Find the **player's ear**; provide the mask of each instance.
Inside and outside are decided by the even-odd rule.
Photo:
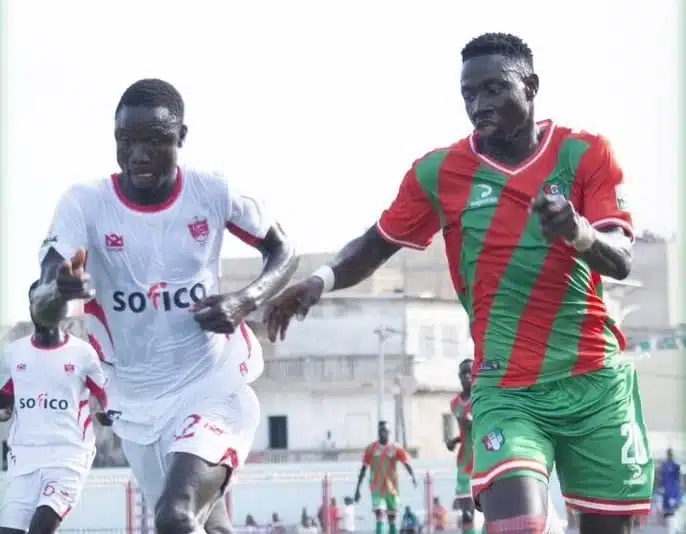
[[[539,80],[538,76],[534,73],[528,75],[524,78],[525,88],[525,92],[526,96],[529,101],[533,100],[537,94],[539,89]]]
[[[183,145],[188,132],[188,127],[184,124],[182,124],[180,130],[178,142],[178,148],[182,148]]]

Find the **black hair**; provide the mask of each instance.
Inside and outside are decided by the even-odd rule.
[[[379,421],[378,426],[380,428],[386,428],[387,426],[387,421],[383,420],[381,421]]]
[[[473,364],[473,361],[475,361],[471,358],[466,358],[460,362],[458,367],[461,369],[463,365],[469,364]]]
[[[167,82],[159,79],[141,79],[131,85],[125,90],[120,99],[115,111],[115,116],[123,106],[166,107],[171,113],[181,121],[184,117],[184,102],[180,93],[174,86]]]
[[[501,55],[510,59],[523,62],[528,68],[533,69],[533,53],[530,47],[520,38],[514,35],[506,33],[485,33],[473,39],[466,44],[461,53],[463,61],[477,57],[492,55]]]
[[[30,286],[28,292],[28,296],[30,300],[31,296],[31,295],[36,288],[40,285],[40,280],[35,280]]]

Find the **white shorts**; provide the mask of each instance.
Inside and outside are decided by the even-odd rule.
[[[190,453],[210,463],[227,465],[235,469],[244,463],[250,451],[256,430],[260,421],[260,411],[259,402],[255,393],[249,385],[245,384],[229,395],[221,391],[211,391],[192,401],[174,405],[177,412],[155,441],[149,444],[142,444],[122,439],[122,450],[149,506],[153,508],[161,496],[170,463],[170,454],[176,452]]]
[[[88,471],[80,472],[64,467],[50,467],[36,470],[29,473],[19,475],[8,472],[7,483],[0,512],[0,527],[28,531],[30,523],[36,509],[41,506],[47,506],[51,508],[63,519],[77,502],[88,475]]]

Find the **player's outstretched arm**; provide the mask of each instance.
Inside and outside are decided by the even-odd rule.
[[[368,277],[402,247],[390,242],[381,236],[375,225],[361,236],[349,242],[336,256],[333,261],[317,270],[308,278],[290,287],[269,304],[264,317],[264,321],[268,328],[269,339],[273,342],[279,337],[283,340],[291,320],[295,316],[305,318],[309,309],[319,301],[324,292],[352,287]]]
[[[389,242],[381,236],[376,226],[372,226],[364,234],[345,245],[329,265],[333,273],[333,277],[331,290],[345,289],[356,285],[370,276],[382,265],[401,248],[399,245]]]
[[[283,340],[292,317],[304,318],[312,306],[318,302],[324,292],[352,287],[368,277],[403,246],[421,250],[430,244],[432,238],[441,227],[441,221],[422,184],[426,180],[434,182],[436,166],[423,166],[419,159],[406,174],[400,186],[397,196],[388,209],[383,212],[378,222],[359,237],[349,242],[337,255],[333,261],[317,270],[308,278],[289,288],[269,305],[263,321],[268,325],[269,340],[274,341],[279,337]]]

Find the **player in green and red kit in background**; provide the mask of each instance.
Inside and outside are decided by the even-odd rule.
[[[403,464],[411,478],[413,485],[417,486],[415,475],[409,461],[409,455],[403,447],[396,443],[389,442],[389,432],[386,422],[382,421],[378,423],[378,440],[369,445],[365,450],[354,497],[357,503],[360,499],[360,488],[368,468],[370,472],[370,490],[373,510],[375,514],[376,524],[375,534],[383,534],[384,511],[389,525],[388,534],[397,534],[397,528],[396,521],[399,508],[399,485],[397,467],[398,462]]]
[[[461,515],[460,521],[463,534],[477,534],[474,525],[474,506],[471,489],[471,475],[473,467],[473,445],[471,437],[472,416],[471,409],[472,375],[473,359],[465,359],[459,365],[458,370],[462,391],[451,400],[450,405],[451,413],[455,416],[459,430],[458,436],[447,441],[446,445],[449,451],[454,451],[458,444],[456,489],[453,508],[460,511]]]
[[[580,534],[628,534],[635,515],[649,515],[654,468],[645,429],[635,370],[619,360],[626,341],[603,304],[601,275],[624,280],[631,271],[633,243],[632,222],[624,194],[623,173],[607,141],[603,137],[534,119],[534,103],[539,87],[531,50],[520,38],[507,34],[485,34],[469,42],[462,51],[461,91],[468,115],[475,128],[472,135],[448,147],[433,151],[416,161],[403,179],[397,197],[376,224],[341,250],[335,259],[278,296],[268,307],[265,317],[271,339],[283,338],[292,316],[304,317],[324,292],[353,286],[370,275],[402,247],[425,249],[438,231],[442,231],[451,277],[459,297],[470,318],[471,333],[475,346],[475,380],[472,397],[474,464],[472,487],[476,504],[484,513],[488,534],[512,533],[541,534],[549,528],[547,480],[555,464],[567,505],[580,510]]]

